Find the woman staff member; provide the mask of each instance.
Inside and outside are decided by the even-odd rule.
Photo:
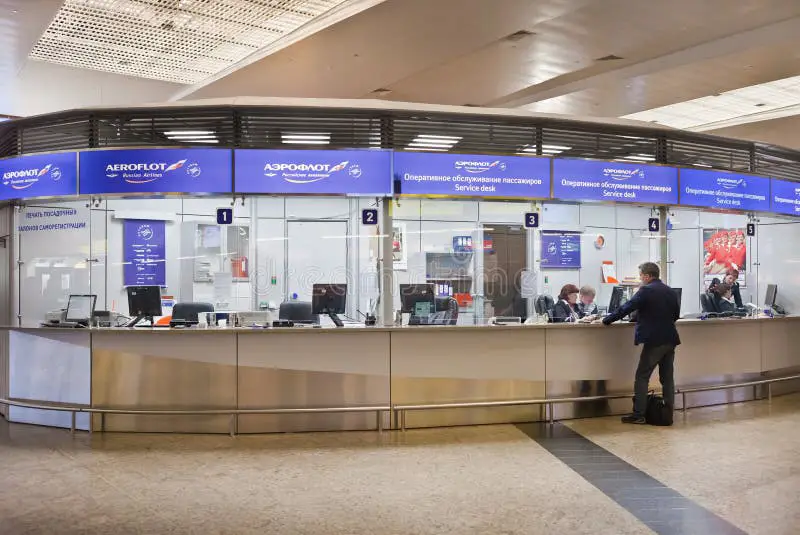
[[[572,284],[568,284],[563,286],[559,295],[558,300],[553,310],[553,322],[574,322],[580,320],[580,313],[577,307],[577,302],[579,291],[578,287]]]
[[[716,294],[717,308],[720,313],[730,312],[734,312],[736,308],[732,294],[732,289],[730,285],[724,282],[722,282],[715,287],[714,292]]]
[[[743,308],[743,302],[741,297],[740,288],[738,281],[739,273],[738,269],[734,268],[731,268],[726,271],[723,281],[725,284],[729,285],[736,308]]]

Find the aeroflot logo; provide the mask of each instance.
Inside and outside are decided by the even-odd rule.
[[[121,175],[125,182],[133,184],[140,184],[152,182],[164,177],[168,173],[181,169],[185,169],[186,174],[193,178],[199,177],[202,172],[201,167],[196,163],[191,163],[187,165],[187,159],[183,159],[171,164],[164,162],[148,162],[108,164],[105,169],[106,176],[109,178],[115,178]]]
[[[734,179],[730,178],[718,177],[717,180],[717,185],[723,188],[728,189],[734,189],[740,186],[745,187],[748,185],[744,179]]]
[[[32,168],[10,171],[6,171],[2,177],[3,185],[10,185],[13,189],[22,190],[29,188],[43,178],[49,175],[54,181],[58,181],[62,176],[61,170],[51,164],[49,164],[41,168]]]
[[[634,169],[620,168],[603,168],[603,175],[614,180],[621,181],[627,180],[633,177],[645,178],[644,170],[638,168]]]
[[[348,175],[356,179],[361,177],[363,173],[361,167],[357,164],[352,164],[348,161],[344,161],[334,165],[326,163],[266,163],[263,170],[266,177],[275,177],[279,175],[287,182],[295,184],[308,184],[321,181],[329,178],[333,175],[346,170]]]
[[[496,169],[501,171],[505,171],[507,167],[506,163],[499,160],[491,161],[482,161],[460,160],[455,162],[455,168],[458,170],[462,170],[468,173],[477,174],[483,173],[492,169]]]

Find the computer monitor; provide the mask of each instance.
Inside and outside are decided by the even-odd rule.
[[[411,314],[413,320],[408,323],[414,324],[413,319],[426,318],[436,311],[435,288],[434,284],[399,284],[401,303],[401,312]]]
[[[624,295],[624,291],[623,287],[619,286],[615,286],[612,291],[609,303],[608,312],[610,314],[616,312],[622,305],[622,300]]]
[[[87,325],[90,323],[93,316],[97,297],[96,295],[69,295],[65,321]]]
[[[681,307],[682,303],[682,288],[674,288],[673,286],[672,290],[675,294],[677,299],[679,315],[680,316]]]
[[[771,308],[774,308],[776,302],[777,294],[777,284],[768,284],[766,288],[765,305]]]
[[[132,327],[147,318],[153,324],[153,318],[162,315],[161,302],[161,288],[158,286],[128,286],[127,290],[129,314],[134,318],[127,326]]]
[[[347,284],[314,284],[312,288],[312,314],[321,315],[327,314],[337,327],[343,327],[343,322],[338,318],[338,314],[344,314],[346,307]]]

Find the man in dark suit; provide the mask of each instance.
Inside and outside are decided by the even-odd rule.
[[[646,262],[639,267],[642,286],[632,298],[615,312],[605,317],[602,322],[607,326],[636,311],[638,316],[635,328],[635,345],[643,345],[635,378],[635,392],[633,413],[622,418],[622,423],[644,424],[649,380],[656,366],[659,368],[659,376],[665,401],[670,407],[674,407],[674,367],[675,349],[680,342],[675,323],[681,314],[677,296],[669,287],[660,280],[660,270],[657,264]]]

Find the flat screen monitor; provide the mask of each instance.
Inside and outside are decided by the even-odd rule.
[[[399,284],[401,303],[401,312],[408,313],[419,317],[428,316],[435,312],[435,293],[434,284]]]
[[[777,294],[777,284],[767,284],[766,290],[765,305],[770,307],[774,307],[776,302]]]
[[[615,312],[621,307],[624,294],[624,289],[620,286],[615,286],[612,291],[609,303],[608,312],[610,314]]]
[[[70,295],[68,299],[68,304],[66,312],[66,321],[79,323],[88,325],[94,313],[96,301],[96,295]]]
[[[151,320],[155,317],[162,315],[161,302],[161,288],[158,286],[128,286],[127,290],[129,314],[135,318],[133,323],[128,326],[133,326],[143,319],[148,318]]]
[[[677,300],[678,308],[679,316],[680,314],[682,302],[682,288],[674,288],[674,287],[670,289],[675,293]]]
[[[347,284],[314,284],[312,288],[312,314],[320,315],[329,314],[344,314],[346,306]]]

